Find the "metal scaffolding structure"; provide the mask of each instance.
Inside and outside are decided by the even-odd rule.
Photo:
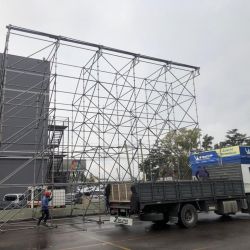
[[[199,74],[198,67],[112,48],[79,40],[9,25],[7,29],[6,43],[2,59],[2,67],[0,91],[0,154],[5,155],[12,147],[21,143],[23,137],[35,130],[34,149],[27,154],[31,157],[6,176],[1,177],[1,186],[31,163],[36,169],[33,180],[29,185],[50,184],[62,185],[66,183],[92,182],[96,179],[99,184],[115,181],[142,180],[143,176],[138,166],[151,152],[168,132],[184,128],[191,129],[198,128],[198,120],[194,80]],[[35,82],[17,95],[12,96],[7,100],[5,96],[9,71],[15,71],[16,83],[23,73],[16,67],[20,62],[25,64],[30,59],[36,59],[41,64],[45,62],[49,64],[49,69],[43,71],[43,81]],[[20,110],[37,106],[36,117],[28,124],[16,130],[15,134],[4,138],[5,122],[11,116],[20,117]],[[38,74],[36,70],[37,65],[27,63],[27,71]],[[9,60],[10,55],[19,55],[21,59],[11,64]],[[26,93],[36,93],[36,98],[27,98]],[[37,173],[43,173],[42,178],[37,180]],[[35,162],[39,159],[44,159],[40,165]],[[23,155],[22,149],[18,149],[19,154]]]

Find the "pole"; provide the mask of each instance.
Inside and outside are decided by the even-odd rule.
[[[132,181],[133,181],[133,177],[130,164],[128,150],[127,145],[125,140],[124,144],[126,152],[128,165],[129,172],[131,180]]]

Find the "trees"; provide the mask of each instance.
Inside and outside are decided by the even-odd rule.
[[[177,131],[175,130],[170,131],[161,141],[157,143],[153,149],[150,152],[148,156],[139,166],[141,171],[144,170],[146,175],[146,180],[154,180],[160,177],[164,177],[171,176],[175,178],[183,179],[191,177],[191,171],[188,165],[188,157],[191,151],[197,149],[200,135],[200,129],[195,129],[191,130],[183,128]]]
[[[239,133],[238,130],[239,129],[230,129],[232,130],[228,130],[225,137],[226,137],[226,140],[224,141],[219,142],[219,143],[214,145],[214,149],[215,149],[228,146],[246,145],[250,145],[250,141],[246,134]]]
[[[189,155],[191,151],[198,151],[199,139],[201,135],[201,130],[196,128],[191,130],[183,128],[184,129],[170,131],[162,140],[158,141],[155,145],[150,151],[148,155],[144,160],[139,166],[140,170],[145,172],[147,180],[155,180],[161,177],[166,177],[171,176],[175,178],[181,179],[185,179],[191,177],[191,170],[188,165],[189,165]],[[214,145],[214,149],[228,146],[245,145],[250,145],[250,139],[245,134],[239,133],[238,129],[232,129],[227,131],[225,140],[219,143]],[[202,145],[202,150],[212,150],[212,145],[214,137],[207,134],[203,136]]]
[[[212,142],[214,138],[213,136],[210,136],[207,134],[204,136],[203,137],[202,147],[205,151],[213,149],[212,148]]]
[[[226,143],[231,146],[241,145],[245,143],[246,139],[246,134],[242,134],[238,132],[238,129],[232,129],[228,131],[227,132],[226,139]]]

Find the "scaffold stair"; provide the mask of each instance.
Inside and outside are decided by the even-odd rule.
[[[63,137],[64,131],[67,127],[68,126],[58,125],[50,125],[48,126],[49,136],[49,147],[52,148],[58,148],[60,146],[62,138]]]

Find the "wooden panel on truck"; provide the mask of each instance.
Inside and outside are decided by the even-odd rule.
[[[242,181],[216,181],[214,184],[214,193],[216,197],[225,196],[238,196],[244,194],[244,190]]]
[[[131,195],[132,195],[131,191],[131,187],[132,183],[118,183],[116,184],[111,184],[111,192],[109,201],[112,202],[130,202]]]
[[[179,197],[181,200],[186,199],[190,199],[195,197],[200,198],[206,197],[208,198],[213,197],[213,187],[210,182],[206,182],[190,181],[186,181],[184,182],[179,182],[177,183],[178,187]]]
[[[176,190],[176,185],[172,185],[176,183],[174,182],[165,182],[153,183],[150,182],[146,183],[141,183],[137,185],[140,199],[141,200],[149,202],[154,201],[174,200],[175,200],[178,198]]]
[[[188,200],[207,199],[227,197],[244,197],[245,194],[243,186],[242,181],[220,181],[218,180],[214,181],[211,180],[207,181],[179,181],[159,182],[151,183],[153,182],[141,183],[135,184],[139,199],[139,201],[143,203],[166,202],[175,202]]]

